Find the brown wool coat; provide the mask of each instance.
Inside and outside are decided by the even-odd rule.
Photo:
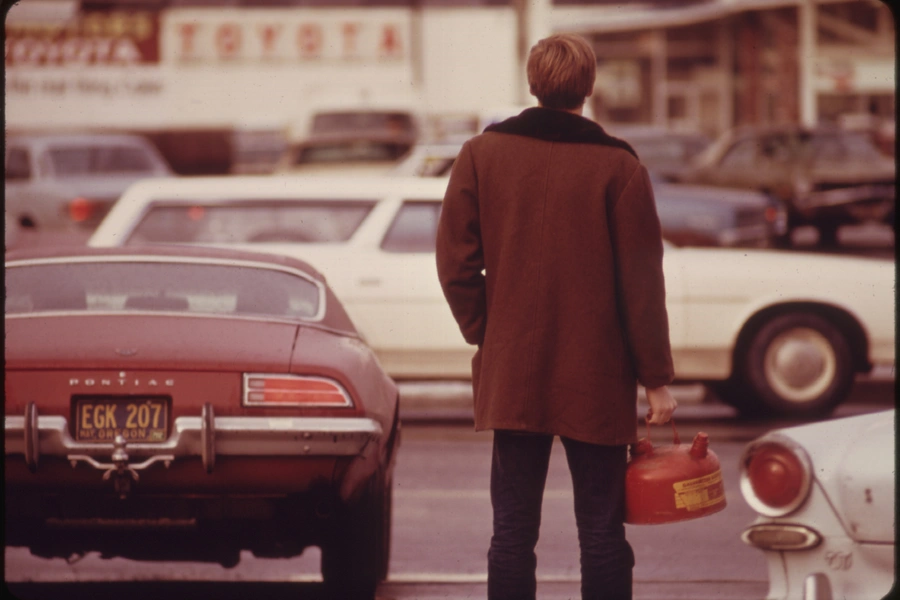
[[[638,381],[646,387],[664,386],[673,380],[663,277],[661,232],[648,174],[627,143],[607,135],[599,125],[569,112],[534,107],[466,141],[453,167],[438,228],[436,260],[439,278],[446,298],[467,342],[480,346],[472,362],[476,429],[507,429],[547,433],[604,445],[632,444],[637,438],[636,399]]]

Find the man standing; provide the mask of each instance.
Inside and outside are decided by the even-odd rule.
[[[576,35],[555,35],[539,41],[530,51],[527,68],[530,90],[540,105],[490,127],[464,144],[452,170],[437,235],[437,270],[444,294],[467,342],[479,346],[472,363],[476,430],[494,430],[491,488],[494,529],[488,556],[488,599],[536,597],[536,553],[543,495],[553,436],[561,436],[572,477],[581,556],[582,596],[586,599],[631,599],[634,555],[624,533],[626,447],[637,440],[636,398],[638,382],[646,388],[653,423],[667,423],[677,405],[666,387],[673,379],[662,267],[663,244],[649,176],[630,146],[581,116],[584,102],[593,90],[597,62],[590,44]]]

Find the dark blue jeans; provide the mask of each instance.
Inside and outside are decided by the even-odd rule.
[[[493,534],[488,555],[488,600],[534,600],[536,592],[536,555],[534,551],[539,537],[542,501],[554,436],[498,430],[494,434],[491,480],[491,498],[493,509]],[[573,482],[574,506],[581,553],[581,587],[583,600],[630,600],[632,596],[632,572],[634,557],[631,547],[625,538],[625,472],[627,461],[627,446],[603,446],[562,438]]]

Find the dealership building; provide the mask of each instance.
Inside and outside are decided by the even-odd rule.
[[[228,172],[233,161],[234,141],[248,133],[288,138],[302,135],[311,112],[327,108],[390,107],[410,109],[430,123],[534,103],[525,83],[524,61],[533,42],[553,32],[576,32],[592,41],[598,58],[597,86],[589,107],[601,124],[631,124],[698,131],[713,135],[740,124],[836,122],[849,117],[893,121],[895,110],[895,33],[893,16],[885,3],[874,0],[617,0],[27,0],[12,6],[6,17],[6,131],[65,130],[137,131],[152,136],[181,172]]]

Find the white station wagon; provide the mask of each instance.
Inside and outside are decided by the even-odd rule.
[[[396,379],[469,379],[473,348],[465,343],[445,301],[437,279],[434,253],[435,235],[447,180],[413,177],[342,178],[291,176],[231,176],[153,179],[137,183],[124,194],[88,242],[92,247],[166,243],[232,246],[297,256],[322,271],[389,374]],[[665,255],[667,302],[676,373],[679,381],[710,383],[724,400],[746,412],[804,415],[826,414],[847,397],[857,374],[867,372],[875,365],[894,365],[894,262],[885,260],[744,249],[683,248],[667,245]]]

